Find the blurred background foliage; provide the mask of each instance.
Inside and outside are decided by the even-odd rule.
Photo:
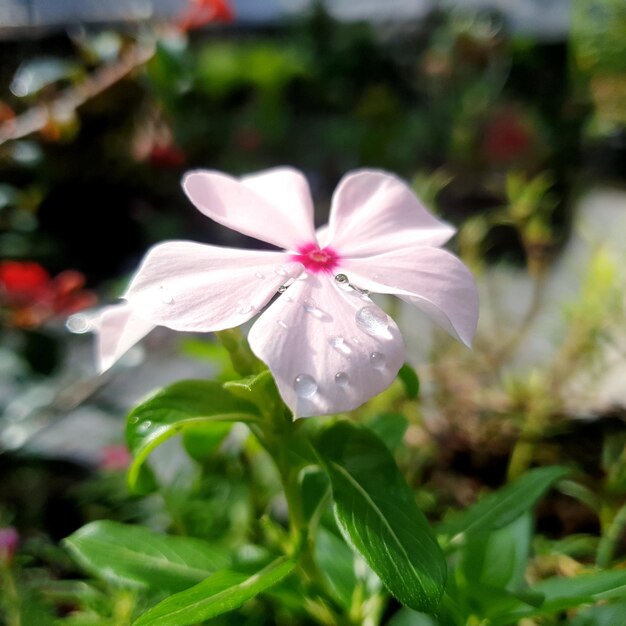
[[[433,520],[536,464],[574,464],[577,473],[539,509],[531,576],[568,575],[593,562],[605,534],[603,563],[624,558],[626,467],[623,405],[593,420],[576,421],[567,402],[579,371],[589,366],[605,373],[600,349],[623,322],[623,258],[599,248],[585,270],[580,295],[560,311],[566,331],[556,339],[548,364],[520,371],[507,368],[543,304],[551,271],[573,228],[576,201],[591,187],[623,188],[626,158],[626,8],[621,0],[575,0],[567,39],[550,40],[512,33],[505,16],[494,10],[433,10],[422,20],[405,23],[338,22],[322,6],[290,20],[263,24],[166,22],[78,28],[0,39],[0,407],[4,409],[0,469],[0,526],[16,525],[25,536],[16,582],[22,593],[23,624],[44,625],[64,616],[66,624],[126,624],[138,599],[133,591],[72,581],[79,570],[56,542],[94,518],[136,522],[233,546],[281,534],[282,503],[272,499],[278,484],[266,458],[240,433],[229,437],[219,453],[173,473],[160,495],[142,499],[128,493],[122,474],[128,460],[118,440],[83,457],[53,458],[24,447],[32,435],[87,401],[99,413],[118,418],[133,402],[111,398],[88,373],[86,350],[76,355],[62,324],[68,314],[116,296],[148,246],[164,239],[184,238],[228,245],[248,245],[241,235],[216,227],[194,209],[181,193],[180,178],[187,169],[210,168],[241,174],[285,163],[305,171],[316,200],[316,222],[325,223],[332,189],[347,170],[362,167],[390,169],[410,181],[425,204],[459,227],[455,249],[481,279],[496,266],[525,274],[534,293],[518,327],[503,336],[485,326],[472,354],[437,340],[423,372],[428,392],[421,405],[399,383],[360,411],[360,418],[380,429],[416,490],[420,505]],[[180,351],[206,374],[225,373],[226,354],[218,346],[192,336]],[[302,618],[285,595],[276,622],[261,599],[233,618],[235,624],[289,623]],[[175,349],[165,340],[155,339],[159,358]],[[569,623],[565,614],[545,623]]]

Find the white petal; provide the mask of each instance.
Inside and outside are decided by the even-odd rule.
[[[443,245],[454,233],[454,228],[438,220],[425,209],[408,185],[394,175],[375,170],[360,170],[346,175],[340,182],[333,196],[327,237],[328,245],[344,256],[362,256],[382,253],[404,246],[417,244],[431,246]]]
[[[309,275],[306,279],[297,281],[261,315],[251,329],[248,339],[253,352],[268,365],[276,381],[282,397],[296,417],[330,414],[354,409],[387,388],[394,379],[404,360],[403,342],[397,325],[370,300],[336,284],[331,277],[324,275]],[[372,318],[379,324],[368,325]]]
[[[271,299],[283,284],[301,273],[302,265],[289,261],[289,255],[281,252],[239,250],[183,241],[171,241],[156,246],[149,251],[124,296],[141,316],[155,324],[182,331],[210,332],[238,326],[257,314]]]
[[[153,329],[155,325],[136,315],[128,304],[123,303],[104,308],[91,322],[92,328],[97,336],[97,363],[98,369],[101,373],[107,370],[125,353]]]
[[[286,249],[295,250],[301,245],[315,241],[313,218],[313,207],[307,182],[303,175],[291,168],[277,168],[239,180],[216,171],[194,171],[187,174],[183,181],[183,188],[190,199],[201,212],[221,224],[244,234]]]
[[[415,246],[387,253],[359,259],[346,259],[342,262],[341,271],[345,273],[352,284],[372,292],[394,294],[420,308],[446,330],[470,347],[475,332],[478,318],[478,295],[475,282],[471,273],[459,259],[447,251],[436,248]]]

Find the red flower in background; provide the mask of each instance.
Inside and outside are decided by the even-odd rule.
[[[490,161],[496,163],[503,162],[510,162],[527,156],[533,145],[533,136],[531,128],[525,119],[515,111],[506,110],[499,113],[489,121],[484,131],[483,144],[484,153]]]
[[[169,169],[170,168],[179,168],[185,165],[187,159],[184,151],[179,147],[174,144],[155,144],[151,149],[148,156],[149,162],[153,167]]]
[[[35,328],[57,316],[65,316],[96,305],[97,297],[92,293],[83,289],[86,280],[81,273],[73,270],[67,270],[52,278],[42,266],[35,262],[9,261],[1,261],[0,266],[0,318],[6,325],[22,328]]]
[[[178,18],[177,23],[178,28],[184,32],[200,28],[210,23],[217,22],[232,22],[235,17],[233,10],[228,0],[189,0],[187,10]]]

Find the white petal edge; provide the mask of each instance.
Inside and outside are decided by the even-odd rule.
[[[147,254],[124,296],[137,313],[154,324],[180,331],[211,332],[239,326],[257,314],[276,294],[281,286],[299,275],[303,269],[302,264],[291,262],[288,253],[265,251],[253,251],[219,247],[184,241],[170,241],[153,247]]]
[[[342,261],[341,271],[345,273],[352,284],[375,293],[394,294],[421,309],[438,324],[470,348],[476,329],[479,311],[478,293],[473,275],[457,257],[443,249],[415,246],[361,259],[346,259]]]
[[[275,379],[281,396],[296,418],[330,414],[353,410],[384,390],[393,382],[404,360],[404,346],[397,324],[368,298],[336,284],[330,275],[310,275],[303,279],[297,280],[258,319],[251,328],[248,338],[252,351],[267,364]],[[368,306],[385,322],[386,329],[373,334],[366,332],[356,321],[357,312]],[[308,376],[315,384],[314,393],[298,392],[297,376]]]
[[[325,243],[344,256],[357,257],[383,253],[401,247],[412,245],[439,246],[448,241],[456,232],[453,227],[439,220],[426,210],[409,186],[395,175],[379,170],[358,170],[345,175],[339,183],[333,195],[328,230],[324,235]]]
[[[206,170],[191,171],[183,178],[183,189],[193,204],[204,214],[222,225],[259,240],[264,241],[284,249],[295,250],[301,245],[315,241],[313,217],[313,207],[307,182],[302,173],[290,168],[276,168],[238,179],[216,171]]]
[[[96,354],[97,368],[100,373],[105,372],[131,348],[148,334],[156,326],[150,322],[138,316],[126,302],[104,308],[91,319],[91,328],[96,334]]]

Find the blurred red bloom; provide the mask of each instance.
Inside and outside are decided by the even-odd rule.
[[[6,325],[22,328],[35,328],[57,316],[65,316],[95,305],[98,300],[94,294],[83,289],[85,278],[81,273],[73,270],[67,270],[52,278],[42,266],[35,262],[9,261],[1,261],[0,266],[0,318]]]
[[[234,12],[228,0],[189,0],[186,11],[178,18],[177,23],[178,28],[184,32],[200,28],[210,23],[217,22],[232,22],[235,17]]]
[[[533,137],[524,119],[514,111],[503,111],[495,116],[487,125],[484,132],[483,149],[486,156],[491,162],[509,162],[526,156],[532,147]]]
[[[148,156],[150,164],[154,167],[161,168],[173,168],[175,169],[183,166],[186,162],[186,154],[182,149],[174,144],[156,144],[151,149]]]

